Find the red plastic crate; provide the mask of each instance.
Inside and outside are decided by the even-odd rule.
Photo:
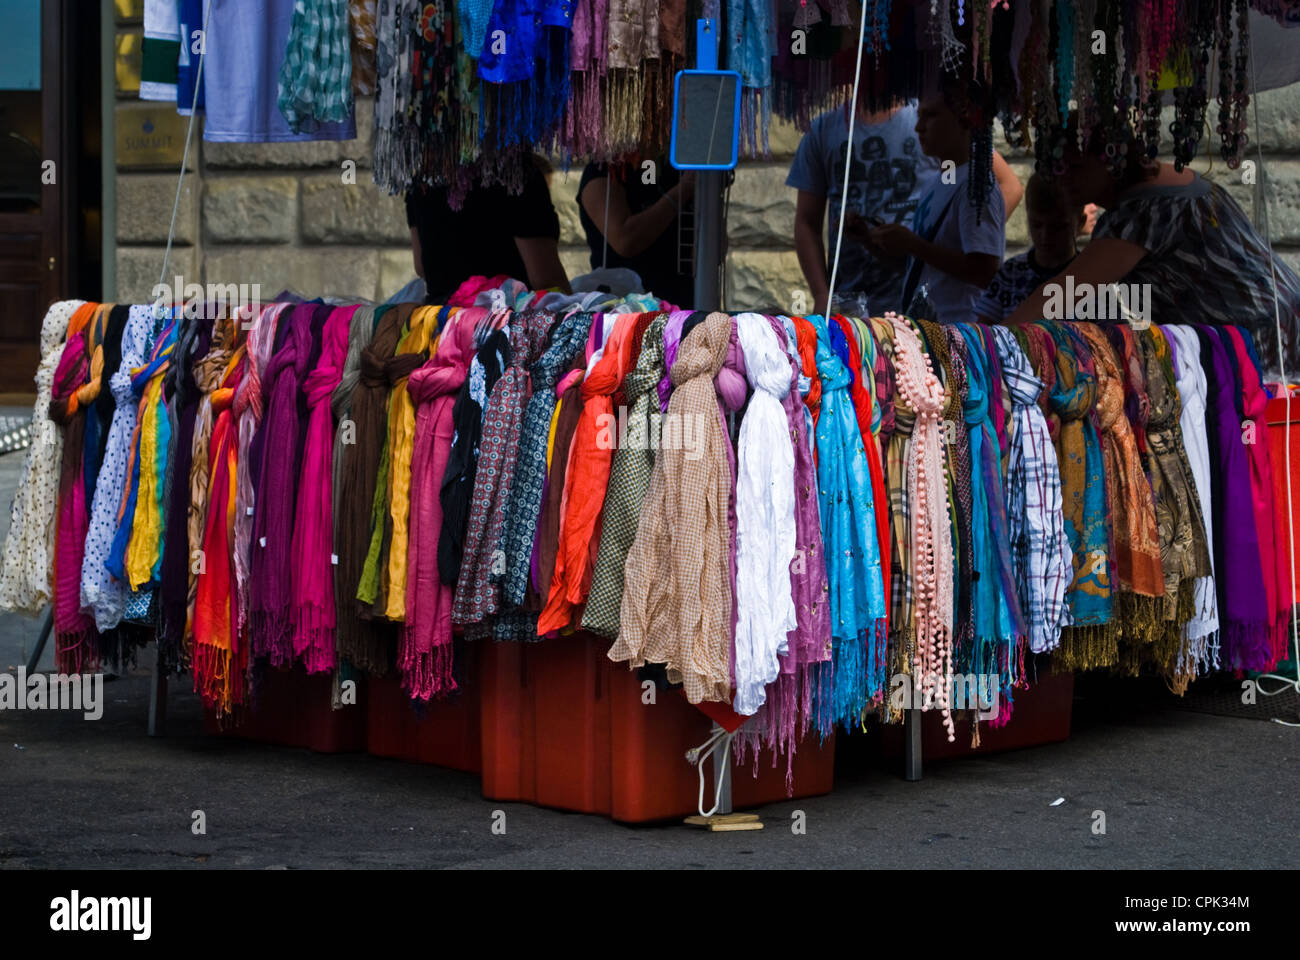
[[[686,751],[707,741],[713,722],[676,692],[656,691],[655,703],[645,705],[636,672],[607,660],[608,641],[582,633],[529,645],[496,645],[483,653],[483,794],[490,799],[530,802],[573,811],[606,815],[623,822],[644,822],[682,817],[696,812],[699,788],[697,768],[686,762]],[[786,799],[784,763],[772,768],[770,754],[760,757],[757,778],[751,765],[733,769],[733,806],[738,809]],[[818,746],[814,740],[801,746],[796,756],[794,797],[828,793],[833,787],[834,741]],[[706,770],[706,792],[712,797],[712,769]]]
[[[480,682],[476,668],[480,645],[466,643],[463,655],[463,680],[458,691],[449,698],[416,705],[401,687],[399,675],[392,672],[381,678],[369,677],[366,701],[367,725],[367,750],[370,754],[412,762],[432,764],[478,774],[482,768],[481,736]]]
[[[1279,547],[1288,552],[1293,542],[1300,547],[1300,395],[1291,399],[1291,423],[1287,423],[1287,402],[1284,397],[1270,400],[1266,409],[1266,414],[1269,425],[1270,454],[1272,466],[1277,520],[1276,527],[1280,534]],[[1288,525],[1287,477],[1290,473],[1293,514]],[[1300,602],[1300,554],[1297,554],[1297,583],[1293,603]],[[1291,459],[1288,464],[1286,447],[1288,430],[1290,434]]]
[[[333,682],[330,674],[308,675],[300,664],[290,670],[266,669],[262,673],[256,702],[239,712],[231,723],[219,724],[212,713],[205,711],[205,725],[209,732],[286,746],[305,748],[326,753],[354,752],[364,749],[366,744],[365,677],[357,677],[357,703],[338,710],[332,708]]]
[[[922,713],[922,761],[993,753],[1063,741],[1069,738],[1072,713],[1074,674],[1041,674],[1037,683],[1027,689],[1015,691],[1013,713],[1009,723],[994,729],[988,722],[980,723],[980,746],[971,748],[971,725],[967,716],[957,713],[955,721],[955,742],[949,743],[940,710],[934,709]],[[901,723],[881,727],[881,752],[888,757],[902,756],[904,748],[904,728]]]

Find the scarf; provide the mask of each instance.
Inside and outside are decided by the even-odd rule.
[[[308,673],[333,671],[336,661],[334,640],[335,610],[332,580],[334,561],[332,542],[333,522],[332,445],[333,423],[330,406],[331,394],[339,382],[347,350],[347,335],[356,307],[343,307],[331,311],[324,327],[319,361],[302,382],[308,413],[293,532],[292,555],[296,560],[292,573],[292,642],[294,659],[303,661]]]
[[[295,0],[284,57],[279,71],[277,106],[294,134],[314,131],[323,123],[345,123],[353,114],[352,71],[348,0]]]
[[[1218,641],[1219,622],[1214,575],[1214,552],[1215,534],[1212,510],[1212,491],[1209,443],[1206,422],[1206,376],[1201,364],[1201,345],[1195,330],[1181,326],[1164,326],[1161,331],[1176,345],[1176,389],[1181,403],[1180,428],[1200,517],[1203,522],[1203,541],[1206,548],[1207,573],[1194,582],[1194,615],[1183,625],[1182,632],[1187,645],[1184,651],[1185,664],[1179,666],[1179,673],[1204,673],[1218,668]]]
[[[120,511],[128,480],[131,438],[135,430],[138,408],[132,389],[132,371],[143,365],[150,345],[153,323],[152,306],[136,305],[128,309],[120,308],[127,318],[124,328],[119,328],[112,321],[104,334],[120,347],[115,358],[106,338],[104,375],[108,377],[109,392],[101,391],[96,403],[102,410],[105,398],[111,399],[112,412],[92,501],[81,579],[81,604],[94,618],[101,635],[117,626],[122,619],[126,604],[126,586],[112,577],[107,565],[119,524]],[[118,663],[123,652],[120,648],[109,651],[112,662]]]
[[[177,345],[164,389],[169,398],[169,411],[172,416],[171,442],[168,453],[169,468],[164,494],[166,509],[162,570],[159,589],[162,624],[159,654],[168,668],[182,668],[188,661],[188,649],[183,642],[187,630],[188,588],[193,560],[189,544],[190,477],[193,458],[193,442],[201,396],[195,377],[196,366],[209,351],[214,331],[212,324],[201,319],[180,323]]]
[[[1165,588],[1161,562],[1161,545],[1151,485],[1146,478],[1130,421],[1124,411],[1123,367],[1104,333],[1093,324],[1073,324],[1072,328],[1087,342],[1096,369],[1097,381],[1095,408],[1099,423],[1114,557],[1119,589],[1118,628],[1137,645],[1153,644],[1161,630],[1159,615]]]
[[[566,508],[563,515],[556,561],[547,600],[538,621],[539,636],[568,626],[589,591],[600,540],[600,519],[617,439],[617,427],[612,396],[629,368],[637,314],[620,315],[603,349],[582,383],[583,410],[572,442],[569,467],[565,477]],[[697,443],[707,429],[699,420],[680,420],[682,445],[686,445],[689,430]]]
[[[102,354],[93,343],[97,325],[91,315],[75,315],[68,329],[73,332],[75,322],[83,321],[87,328],[70,333],[55,371],[51,390],[50,419],[63,428],[63,446],[57,506],[53,578],[53,630],[55,637],[56,668],[62,673],[79,673],[96,669],[98,661],[94,620],[80,611],[80,579],[86,530],[89,523],[83,475],[84,410],[95,400],[100,386]]]
[[[1265,669],[1273,669],[1277,662],[1287,659],[1288,626],[1292,612],[1289,559],[1278,535],[1280,511],[1276,504],[1266,410],[1268,399],[1260,380],[1260,371],[1249,349],[1248,334],[1238,327],[1221,328],[1220,335],[1230,341],[1240,375],[1244,421],[1254,426],[1253,442],[1246,444],[1250,473],[1251,497],[1259,544],[1261,569],[1267,601],[1266,611],[1272,616],[1270,663]]]
[[[349,0],[350,42],[350,53],[352,65],[352,84],[355,95],[371,96],[375,91],[376,67],[376,21],[378,0]]]
[[[892,322],[884,319],[873,320],[881,334],[881,343],[891,374],[891,394],[883,422],[893,424],[886,446],[886,474],[890,500],[892,529],[891,542],[891,576],[890,619],[892,638],[891,648],[897,653],[891,666],[891,675],[910,674],[915,652],[915,611],[912,587],[913,563],[911,552],[911,505],[908,498],[907,475],[911,452],[911,438],[917,415],[897,383],[897,369],[901,362],[895,342]]]
[[[1252,502],[1250,466],[1238,404],[1240,395],[1233,364],[1215,327],[1196,325],[1208,387],[1207,428],[1210,441],[1213,515],[1225,520],[1215,525],[1214,559],[1224,668],[1236,670],[1265,670],[1270,657],[1271,615],[1264,581],[1256,523],[1226,521],[1248,501]]]
[[[681,310],[670,313],[664,329],[664,349],[665,371],[670,371],[675,361],[680,345],[685,322],[693,313],[688,310]],[[661,412],[666,412],[673,388],[673,384],[670,373],[665,372],[658,383],[657,389]]]
[[[528,374],[532,390],[522,421],[514,480],[507,504],[501,548],[504,555],[504,573],[501,590],[505,611],[498,621],[496,631],[498,639],[537,639],[536,612],[523,609],[527,592],[531,557],[536,540],[547,476],[547,447],[552,431],[559,400],[556,387],[561,377],[582,354],[584,343],[590,333],[593,317],[588,311],[569,315],[552,329],[549,345],[529,368]],[[611,512],[607,504],[600,556],[610,547]],[[593,597],[600,582],[600,558],[593,580]],[[615,469],[625,450],[615,452]],[[618,570],[620,596],[622,566]],[[662,340],[657,350],[662,357]]]
[[[166,455],[170,437],[170,424],[163,398],[163,383],[176,343],[178,323],[173,319],[159,332],[146,365],[135,371],[132,380],[132,389],[139,402],[135,448],[135,483],[128,492],[131,502],[127,504],[119,530],[122,546],[121,565],[113,574],[126,581],[132,591],[138,591],[145,585],[157,580],[161,558],[164,501],[163,494],[167,468]]]
[[[248,643],[251,561],[255,492],[258,484],[252,447],[263,416],[264,405],[262,375],[269,362],[281,317],[290,309],[289,304],[275,304],[262,310],[248,331],[245,366],[232,402],[232,414],[238,429],[236,493],[233,549],[236,591],[236,626],[242,643]]]
[[[946,678],[952,674],[953,553],[943,487],[944,479],[944,442],[940,425],[945,396],[917,334],[903,317],[887,312],[885,319],[893,325],[895,370],[899,391],[916,413],[906,463],[907,500],[911,515],[911,582],[915,605],[915,651],[912,663],[914,689],[919,691],[924,703],[937,703],[941,710],[949,742],[956,740]]]
[[[788,637],[797,627],[790,572],[797,550],[793,444],[788,441],[788,421],[781,401],[791,388],[791,363],[765,316],[747,313],[736,316],[737,333],[745,355],[747,375],[754,393],[741,424],[737,456],[736,508],[737,512],[736,550],[737,562],[736,608],[739,612],[735,643],[736,712],[749,717],[766,703],[766,686],[776,681],[781,669],[780,658],[790,654]]]
[[[575,357],[574,366],[556,386],[558,401],[549,436],[547,457],[548,471],[543,490],[543,502],[530,564],[530,591],[525,599],[528,609],[540,612],[549,593],[558,551],[570,448],[583,408],[580,385],[585,374],[587,354],[584,350]],[[592,322],[593,333],[602,320],[598,315]]]
[[[209,482],[201,550],[202,564],[199,568],[194,606],[192,671],[195,691],[220,720],[245,699],[243,681],[248,665],[248,648],[238,640],[233,544],[237,489],[237,463],[238,437],[233,410],[233,398],[247,360],[245,342],[230,355],[219,384],[207,399],[213,420],[209,444]]]
[[[808,318],[818,332],[816,363],[822,386],[820,416],[816,426],[819,504],[829,588],[831,635],[835,650],[831,718],[849,729],[856,725],[867,702],[880,696],[887,678],[884,628],[885,606],[870,470],[850,393],[851,370],[833,348],[833,337],[844,332],[819,315]]]
[[[63,341],[73,326],[73,318],[79,318],[77,329],[85,326],[96,306],[80,300],[64,300],[52,304],[43,319],[40,336],[41,359],[35,375],[36,397],[30,428],[33,440],[27,451],[10,512],[10,524],[0,563],[0,609],[36,615],[53,597],[53,572],[56,548],[55,521],[62,455],[63,436],[49,415],[54,378],[63,355]]]
[[[817,373],[816,354],[818,337],[816,328],[805,318],[794,318],[797,334],[797,347],[801,360],[803,373],[810,378],[810,386],[804,402],[811,412],[813,423],[811,435],[815,437],[815,430],[820,412],[822,389],[820,378]]]
[[[1061,629],[1069,620],[1064,606],[1066,587],[1072,576],[1070,547],[1064,527],[1060,473],[1056,454],[1038,399],[1045,385],[1035,376],[1028,359],[1012,332],[1004,327],[991,328],[1012,406],[1012,426],[1006,468],[1007,538],[1022,611],[1026,615],[1030,648],[1033,653],[1049,652],[1059,645]]]
[[[406,604],[405,597],[412,448],[415,425],[415,408],[407,388],[408,377],[426,361],[436,326],[438,307],[421,307],[412,314],[409,331],[399,344],[389,370],[392,387],[389,399],[388,421],[386,497],[380,507],[382,512],[372,532],[372,549],[378,533],[380,543],[373,569],[368,556],[362,583],[369,584],[372,569],[377,577],[374,593],[362,594],[362,586],[358,586],[358,598],[374,604],[376,614],[396,623],[404,620]]]
[[[502,610],[499,584],[506,574],[506,555],[502,549],[508,506],[513,492],[524,418],[531,387],[528,370],[541,358],[555,317],[539,309],[515,313],[509,325],[510,363],[490,393],[485,413],[479,455],[493,465],[491,469],[477,472],[464,556],[452,611],[453,622],[471,625],[481,624]],[[483,629],[467,630],[468,635],[481,635]]]
[[[313,316],[318,309],[329,310],[313,303],[295,305],[279,326],[278,342],[263,374],[264,417],[260,429],[260,462],[258,469],[250,573],[250,626],[252,637],[252,656],[258,659],[269,658],[274,667],[287,667],[294,661],[292,570],[298,559],[293,552],[293,535],[299,475],[297,462],[301,428],[298,404],[299,385],[307,372],[310,360]]]
[[[357,617],[356,590],[363,571],[370,539],[372,507],[379,477],[379,466],[386,438],[388,382],[385,366],[393,357],[400,335],[416,305],[404,304],[382,312],[375,310],[377,323],[368,344],[359,352],[357,380],[350,397],[346,420],[340,422],[340,441],[345,449],[335,524],[336,550],[340,558],[335,574],[338,655],[358,668],[381,676],[388,669],[387,639],[376,627]]]
[[[730,546],[726,512],[730,488],[725,449],[729,442],[718,409],[713,380],[726,358],[732,322],[725,313],[712,313],[682,343],[670,373],[674,386],[667,414],[698,429],[696,450],[681,450],[682,445],[660,447],[625,570],[625,588],[620,609],[621,632],[607,655],[636,668],[648,662],[666,664],[670,682],[682,682],[689,702],[728,701],[730,690],[730,629],[732,597],[727,590]]]
[[[1042,326],[1053,339],[1057,378],[1051,396],[1053,410],[1060,422],[1055,447],[1060,467],[1065,528],[1072,552],[1073,574],[1067,593],[1072,628],[1064,633],[1055,663],[1065,669],[1087,669],[1114,664],[1118,655],[1114,630],[1110,627],[1112,604],[1112,566],[1108,544],[1107,491],[1100,440],[1090,415],[1098,389],[1096,377],[1088,372],[1079,359],[1078,346],[1062,324],[1047,321]]]
[[[465,380],[473,347],[472,311],[460,310],[453,315],[442,332],[436,348],[427,363],[409,375],[407,389],[416,408],[412,461],[405,620],[400,641],[398,666],[402,674],[402,685],[412,698],[427,701],[458,689],[453,676],[451,607],[454,589],[439,580],[437,564],[437,541],[443,524],[438,482],[445,471],[452,440],[452,410],[457,392]]]

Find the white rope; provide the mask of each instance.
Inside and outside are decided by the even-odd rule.
[[[1286,422],[1285,429],[1285,466],[1287,502],[1287,535],[1289,547],[1290,578],[1289,606],[1293,607],[1290,622],[1293,646],[1291,658],[1297,669],[1297,678],[1292,678],[1270,673],[1260,675],[1256,680],[1256,688],[1263,696],[1272,696],[1290,689],[1300,690],[1300,627],[1294,615],[1294,601],[1296,586],[1296,566],[1294,536],[1294,509],[1291,476],[1291,393],[1286,373],[1285,349],[1282,328],[1275,262],[1268,219],[1268,199],[1261,142],[1259,134],[1258,101],[1259,93],[1255,71],[1254,34],[1250,38],[1251,47],[1252,103],[1255,120],[1257,156],[1259,165],[1258,189],[1262,204],[1263,235],[1269,251],[1269,262],[1275,313],[1275,332],[1277,343],[1281,384],[1285,395]],[[1283,681],[1283,685],[1276,690],[1266,691],[1259,682],[1266,679]],[[1274,723],[1300,728],[1300,723],[1273,718]]]
[[[863,3],[861,9],[860,25],[848,131],[848,138],[846,146],[845,167],[840,200],[840,213],[837,226],[837,235],[827,297],[826,312],[828,316],[831,312],[831,305],[835,294],[838,269],[842,244],[844,221],[846,217],[850,175],[853,164],[854,142],[854,130],[857,110],[867,10],[867,4]]]
[[[206,50],[208,24],[211,11],[211,0],[205,0],[205,6],[198,65],[195,78],[194,91],[180,170],[159,282],[159,286],[165,286],[171,248],[173,244],[179,207],[187,165],[189,151],[197,113],[197,100],[201,88],[203,68]],[[181,44],[191,43],[190,37],[181,37]],[[182,295],[180,291],[173,291],[174,299]]]

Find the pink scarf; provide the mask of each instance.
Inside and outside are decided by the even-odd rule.
[[[357,305],[333,309],[324,325],[321,351],[316,367],[307,374],[301,386],[307,402],[307,420],[293,533],[292,600],[291,611],[293,655],[304,662],[308,673],[332,671],[336,662],[334,636],[336,613],[334,606],[332,544],[333,516],[333,419],[329,400],[342,377],[351,320]]]
[[[438,541],[443,519],[438,489],[446,467],[454,431],[452,413],[457,395],[467,375],[474,348],[474,319],[483,311],[456,312],[446,324],[433,356],[409,376],[407,388],[416,411],[411,473],[405,626],[402,630],[399,655],[402,684],[413,699],[429,700],[457,689],[452,673],[452,631],[451,610],[455,588],[441,583],[437,563]]]
[[[1253,510],[1259,545],[1260,563],[1267,600],[1267,612],[1273,619],[1269,626],[1270,662],[1268,669],[1287,657],[1287,629],[1291,612],[1289,559],[1277,540],[1278,527],[1266,410],[1268,398],[1262,387],[1260,377],[1238,328],[1231,326],[1224,328],[1231,339],[1242,386],[1242,408],[1245,418],[1255,426],[1254,442],[1247,444]]]

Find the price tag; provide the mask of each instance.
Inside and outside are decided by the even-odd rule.
[[[331,554],[331,565],[338,565],[339,561],[339,558],[337,554]]]
[[[262,536],[259,540],[259,546],[265,549],[266,545],[266,537]]]

